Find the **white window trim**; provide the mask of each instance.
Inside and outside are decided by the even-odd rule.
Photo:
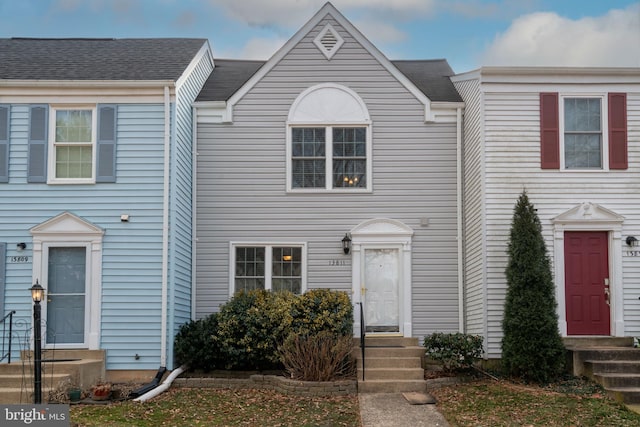
[[[287,167],[287,192],[297,193],[298,192],[304,193],[345,192],[349,193],[358,192],[372,192],[372,187],[371,181],[372,177],[371,168],[372,154],[372,124],[334,123],[329,124],[307,123],[288,124],[286,145]],[[293,162],[292,155],[292,128],[325,128],[325,188],[293,188],[292,181]],[[332,129],[340,127],[345,128],[356,128],[358,127],[366,129],[366,187],[333,187],[333,136]]]
[[[570,173],[575,172],[599,173],[609,171],[609,153],[608,130],[608,101],[606,93],[568,93],[559,95],[559,104],[558,109],[560,149],[560,157],[561,171]],[[577,98],[598,98],[601,102],[601,106],[602,158],[602,168],[567,168],[565,162],[564,136],[565,134],[564,111],[565,99],[574,99]]]
[[[48,286],[48,247],[86,247],[86,267],[85,310],[85,343],[57,344],[56,348],[79,348],[100,349],[101,306],[102,284],[102,255],[104,230],[72,214],[65,212],[34,227],[30,231],[33,237],[33,261],[32,282],[38,281],[46,290]],[[46,319],[46,299],[43,305],[43,319]],[[46,338],[46,327],[42,334]]]
[[[97,104],[68,104],[66,105],[50,105],[50,111],[48,137],[48,166],[47,168],[48,174],[47,184],[95,184],[97,149]],[[91,143],[92,149],[92,170],[90,178],[56,178],[56,144],[55,140],[56,130],[56,115],[58,110],[88,110],[92,112],[92,139]]]
[[[373,156],[372,144],[373,126],[365,103],[356,92],[345,86],[333,83],[324,83],[307,88],[301,93],[293,103],[289,112],[286,128],[286,192],[291,193],[325,193],[329,192],[338,193],[355,193],[372,192],[373,188],[372,184]],[[323,127],[327,128],[340,127],[366,127],[366,187],[348,188],[333,188],[332,149],[331,145],[332,133],[326,131],[326,166],[325,170],[326,180],[324,188],[292,188],[292,127]],[[317,107],[318,111],[314,111],[313,107]]]
[[[301,287],[300,294],[304,293],[307,289],[307,243],[303,242],[275,242],[237,241],[231,241],[229,245],[229,296],[232,297],[236,293],[235,286],[235,251],[236,247],[265,247],[265,290],[271,290],[271,281],[272,247],[294,247],[301,248]]]

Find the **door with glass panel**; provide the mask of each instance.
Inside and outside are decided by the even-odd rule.
[[[62,344],[85,344],[85,306],[86,284],[86,247],[50,247],[48,251],[48,270],[46,320],[46,344],[51,346]]]

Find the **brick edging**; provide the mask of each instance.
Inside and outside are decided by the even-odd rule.
[[[320,382],[294,380],[280,376],[274,375],[265,375],[255,374],[246,379],[205,377],[201,378],[178,378],[173,382],[172,386],[176,387],[193,388],[217,388],[240,389],[259,389],[274,390],[284,394],[300,396],[326,396],[353,395],[357,394],[357,380],[347,380]]]

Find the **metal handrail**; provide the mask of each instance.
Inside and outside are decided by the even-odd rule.
[[[12,342],[13,334],[13,316],[16,312],[15,310],[11,310],[10,312],[3,317],[0,321],[3,325],[2,340],[2,357],[0,358],[0,362],[7,358],[9,365],[11,362]],[[5,354],[5,343],[7,335],[6,332],[6,321],[7,317],[9,320],[8,350]]]
[[[365,322],[363,308],[363,304],[364,303],[360,302],[356,304],[358,304],[360,308],[360,342],[362,361],[362,380],[365,381],[365,334]]]

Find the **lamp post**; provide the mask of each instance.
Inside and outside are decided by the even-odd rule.
[[[30,288],[32,299],[34,303],[33,312],[34,347],[34,404],[42,404],[42,396],[41,367],[42,363],[41,342],[41,308],[40,303],[44,296],[44,288],[37,282]]]

